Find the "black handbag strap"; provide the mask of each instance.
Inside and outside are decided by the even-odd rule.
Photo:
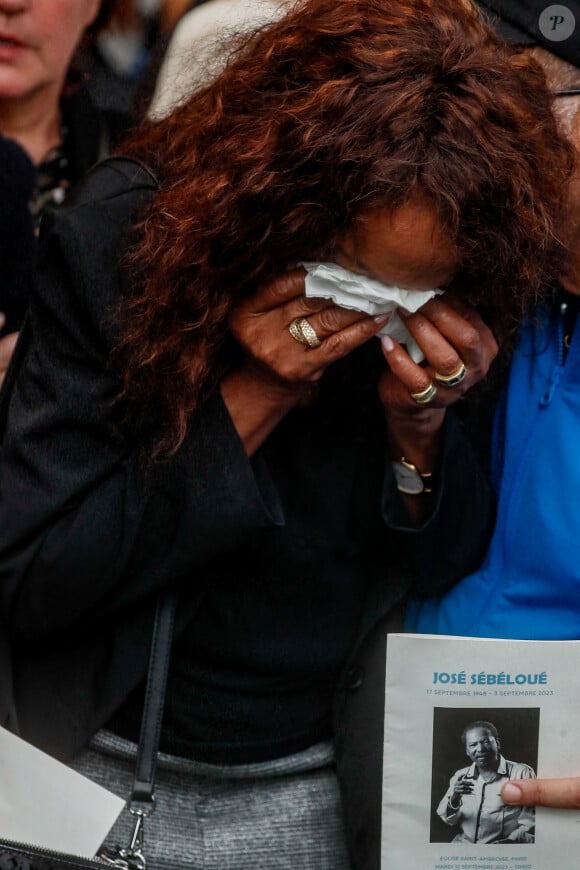
[[[135,816],[135,823],[128,848],[118,846],[113,849],[105,847],[99,852],[99,858],[105,865],[126,870],[146,870],[147,864],[143,849],[144,819],[150,815],[154,808],[155,771],[159,746],[173,633],[175,608],[175,595],[166,592],[158,602],[153,629],[142,720],[134,776],[133,788],[128,806],[131,814]]]
[[[143,712],[130,806],[134,810],[138,804],[152,804],[154,800],[154,788],[156,764],[159,747],[174,626],[175,606],[175,598],[173,594],[166,594],[159,601],[156,612],[152,638]]]

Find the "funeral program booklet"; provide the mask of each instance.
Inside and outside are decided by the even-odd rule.
[[[513,807],[503,803],[500,794],[503,783],[536,777],[580,776],[580,641],[518,641],[393,633],[387,637],[387,650],[381,856],[382,870],[578,870],[580,859],[580,811]]]

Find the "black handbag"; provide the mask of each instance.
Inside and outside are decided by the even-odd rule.
[[[104,870],[114,868],[118,870],[146,870],[146,861],[143,851],[143,833],[145,820],[154,809],[154,784],[156,763],[159,744],[173,629],[175,602],[173,595],[166,594],[159,602],[154,623],[142,721],[132,791],[129,802],[129,811],[136,818],[130,843],[126,846],[102,850],[93,858],[70,855],[30,845],[0,840],[0,870]]]

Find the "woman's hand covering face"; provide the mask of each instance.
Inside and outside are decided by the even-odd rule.
[[[304,269],[295,269],[261,288],[234,311],[230,323],[232,332],[244,351],[246,360],[253,368],[257,377],[284,387],[300,391],[320,378],[328,366],[345,356],[377,333],[387,317],[372,318],[362,313],[341,308],[327,300],[306,298],[304,294]],[[321,342],[320,347],[309,347],[292,338],[289,328],[293,321],[301,317],[306,318]]]
[[[385,322],[385,317],[374,318],[358,312],[341,308],[328,301],[304,297],[304,270],[296,269],[267,284],[236,308],[230,320],[231,330],[245,354],[240,367],[222,382],[222,395],[250,455],[288,411],[303,400],[328,367],[377,334]],[[379,397],[385,407],[389,440],[394,454],[410,456],[421,467],[432,467],[438,448],[438,437],[447,407],[459,399],[474,384],[484,377],[497,351],[495,339],[476,312],[448,295],[431,300],[415,314],[406,317],[406,324],[425,355],[424,364],[415,364],[401,345],[388,338],[382,338],[388,365],[378,384]],[[410,392],[420,392],[433,381],[435,374],[450,375],[463,361],[468,373],[462,383],[452,388],[439,387],[435,402],[421,406],[412,399]],[[296,340],[288,330],[295,318],[306,318],[320,340],[320,347],[309,347]]]
[[[267,284],[236,308],[231,319],[231,329],[256,377],[285,388],[299,391],[320,379],[326,368],[375,335],[385,322],[385,317],[374,318],[358,312],[341,308],[326,300],[304,297],[304,271],[296,269]],[[425,360],[420,364],[413,362],[402,345],[387,337],[382,340],[388,367],[379,382],[379,395],[389,415],[416,416],[447,407],[459,399],[476,383],[485,377],[498,350],[494,337],[477,312],[449,294],[431,300],[413,315],[403,315],[407,326],[425,355]],[[409,393],[423,391],[435,378],[435,373],[448,377],[459,368],[462,362],[468,371],[463,382],[451,388],[439,387],[435,400],[427,406],[418,406]],[[306,318],[320,340],[320,346],[312,348],[298,342],[289,332],[290,323],[301,317]]]
[[[424,353],[425,359],[421,364],[414,363],[401,345],[387,337],[382,340],[388,367],[379,384],[379,394],[389,417],[420,417],[424,419],[435,411],[440,412],[464,396],[467,391],[486,376],[490,366],[498,351],[498,345],[492,333],[475,310],[448,293],[431,300],[414,314],[403,315],[407,327]],[[418,405],[409,394],[424,391],[432,382],[437,386],[436,374],[449,376],[460,368],[462,363],[467,370],[462,382],[452,387],[438,386],[437,395],[428,405]]]
[[[403,457],[423,473],[431,474],[436,465],[441,445],[442,426],[447,408],[461,398],[476,383],[485,377],[498,349],[492,333],[475,310],[446,294],[431,300],[414,314],[405,316],[405,324],[424,353],[425,359],[420,365],[413,362],[402,346],[389,337],[383,337],[382,342],[388,367],[379,380],[379,396],[385,408],[388,444],[392,458],[397,460]],[[425,520],[431,509],[429,502],[412,495],[403,496],[411,522],[418,526]],[[421,393],[433,384],[437,385],[437,392],[429,404],[417,404],[410,393]],[[458,372],[462,373],[465,366],[465,377],[453,386],[440,386],[435,376],[449,377]]]
[[[317,382],[328,366],[348,354],[377,333],[385,321],[383,317],[376,319],[360,313],[340,308],[327,300],[307,299],[304,295],[305,270],[296,269],[267,284],[236,308],[230,319],[231,330],[244,352],[241,364],[226,375],[220,386],[220,391],[233,423],[248,455],[252,455],[267,438],[274,428],[292,408],[309,397],[312,385]],[[290,327],[297,318],[305,318],[320,344],[312,348],[291,335]]]

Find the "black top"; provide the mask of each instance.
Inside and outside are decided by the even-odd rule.
[[[378,372],[384,364],[378,341],[373,341],[327,373],[317,400],[309,406],[295,409],[278,426],[254,460],[266,466],[280,503],[284,523],[251,531],[241,546],[217,554],[204,568],[205,594],[195,619],[174,646],[162,747],[167,751],[213,762],[232,763],[256,761],[295,752],[331,735],[331,707],[337,680],[356,638],[369,581],[385,581],[384,571],[396,546],[381,512],[386,457],[383,415],[375,392]],[[136,740],[143,702],[135,697],[130,710],[124,709],[109,727]]]

